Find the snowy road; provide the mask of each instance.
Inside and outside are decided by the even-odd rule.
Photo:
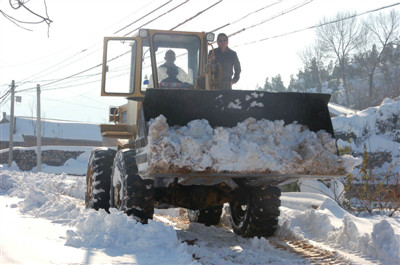
[[[215,227],[208,227],[198,224],[190,224],[183,218],[166,216],[164,212],[159,212],[148,225],[142,225],[122,213],[113,210],[111,214],[85,209],[84,200],[85,178],[75,176],[2,170],[0,174],[0,188],[1,264],[168,264],[320,264],[332,262],[338,264],[350,263],[355,264],[400,264],[400,217],[390,218],[379,216],[368,218],[355,217],[339,208],[335,202],[324,195],[312,193],[283,193],[280,222],[277,235],[271,239],[258,238],[244,239],[233,234],[227,226]],[[166,211],[173,216],[177,211]],[[301,249],[308,249],[309,253],[303,253]]]

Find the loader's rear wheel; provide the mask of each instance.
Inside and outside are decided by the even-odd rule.
[[[92,150],[89,158],[88,167],[86,178],[87,184],[86,190],[85,197],[86,208],[100,209],[104,209],[108,211],[109,207],[110,191],[110,180],[113,162],[116,152],[115,150],[104,148],[98,148],[93,150]]]
[[[221,217],[223,205],[218,206],[205,209],[199,210],[188,210],[188,217],[190,221],[190,222],[194,222],[201,223],[207,226],[215,225],[219,224]]]
[[[136,162],[136,151],[133,149],[124,149],[117,152],[114,163],[112,174],[112,186],[110,194],[111,198],[111,206],[123,211],[129,215],[132,215],[142,223],[147,223],[147,220],[153,218],[154,208],[154,193],[153,180],[143,180],[138,174],[138,170]]]
[[[281,192],[279,188],[271,186],[263,187],[252,188],[247,194],[247,199],[243,202],[231,202],[230,205],[232,227],[235,233],[244,237],[252,237],[256,236],[260,237],[263,236],[268,237],[273,235],[278,225],[278,218],[280,214],[279,208],[281,204],[280,199]]]

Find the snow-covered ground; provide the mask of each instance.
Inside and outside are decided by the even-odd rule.
[[[109,214],[102,210],[85,209],[84,197],[86,181],[84,176],[90,148],[81,148],[85,152],[77,159],[69,159],[63,167],[42,166],[42,173],[37,173],[35,168],[30,172],[21,172],[14,162],[11,168],[0,164],[0,264],[259,264],[311,264],[310,259],[276,246],[276,242],[297,241],[309,243],[318,248],[332,252],[355,264],[400,264],[400,214],[390,217],[382,215],[357,217],[343,210],[328,195],[332,192],[318,182],[312,181],[302,182],[301,187],[302,192],[283,193],[281,198],[282,202],[278,231],[272,239],[254,238],[245,239],[237,236],[226,225],[219,227],[206,227],[200,224],[191,224],[184,227],[170,222],[160,214],[176,215],[177,209],[157,212],[156,218],[147,225],[143,225],[122,213],[114,210]],[[340,147],[350,146],[355,153],[360,152],[364,141],[368,140],[371,151],[380,150],[391,151],[393,162],[399,157],[399,143],[392,139],[399,136],[398,124],[387,122],[398,117],[400,100],[385,100],[383,105],[350,115],[333,118],[334,131],[340,131],[357,136],[356,140],[348,142],[339,142]],[[399,167],[394,166],[395,172],[400,172]]]
[[[310,262],[297,255],[275,248],[269,240],[256,238],[246,239],[236,236],[228,229],[221,227],[208,227],[198,224],[191,224],[188,229],[175,228],[156,219],[144,226],[115,209],[109,214],[102,210],[98,211],[84,208],[85,177],[62,174],[34,173],[2,168],[0,175],[1,264],[124,264],[306,264]],[[356,217],[344,211],[331,199],[325,195],[307,192],[283,193],[279,228],[276,236],[277,240],[292,238],[303,240],[323,249],[334,250],[355,264],[400,264],[400,216],[393,217],[377,216],[367,218]],[[169,209],[166,213],[176,214]]]

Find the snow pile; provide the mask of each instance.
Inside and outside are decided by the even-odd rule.
[[[363,138],[365,139],[373,135],[384,135],[392,140],[400,139],[400,125],[399,121],[400,105],[400,97],[396,99],[385,99],[380,106],[375,107],[371,107],[363,111],[359,111],[355,114],[351,114],[347,116],[341,116],[333,118],[332,121],[335,131],[339,131],[345,133],[352,133],[357,138]]]
[[[341,116],[333,118],[332,123],[337,137],[342,138],[338,142],[338,148],[350,148],[352,153],[357,156],[363,153],[365,144],[368,152],[377,157],[382,157],[383,154],[387,154],[385,159],[380,158],[374,169],[374,175],[385,175],[390,171],[394,173],[400,172],[400,97],[393,99],[385,99],[381,105],[376,107],[372,107],[362,111],[359,111],[353,115]],[[356,171],[353,175],[358,175]],[[382,160],[386,162],[382,164]]]
[[[28,172],[12,171],[5,170],[0,173],[0,191],[5,194],[23,199],[12,207],[18,207],[21,213],[48,219],[55,223],[67,225],[71,228],[66,231],[66,246],[78,248],[113,249],[115,253],[134,254],[137,261],[147,264],[160,264],[160,259],[162,264],[198,264],[187,251],[187,245],[180,242],[175,231],[172,227],[167,227],[162,223],[150,220],[148,225],[143,225],[125,214],[114,209],[110,210],[112,214],[108,214],[103,210],[97,211],[90,209],[84,209],[82,201],[84,197],[86,182],[85,177],[40,173],[36,174]],[[155,250],[158,255],[153,255]]]
[[[38,217],[43,217],[59,223],[69,223],[83,213],[82,210],[76,204],[76,199],[84,200],[84,191],[86,182],[84,177],[71,177],[65,174],[57,175],[41,173],[36,174],[28,172],[19,172],[10,176],[8,171],[4,171],[1,175],[0,190],[11,196],[14,196],[23,199],[18,205],[22,213],[32,215]]]
[[[292,237],[303,240],[309,240],[329,245],[334,248],[338,248],[379,260],[385,264],[400,264],[400,238],[399,231],[395,231],[392,225],[396,225],[396,220],[392,218],[382,219],[370,222],[366,219],[353,216],[340,208],[334,200],[323,195],[312,193],[283,193],[280,222],[280,226],[277,233],[281,238]]]
[[[155,264],[162,259],[162,264],[198,264],[196,261],[192,262],[192,256],[187,252],[186,245],[179,242],[175,230],[170,226],[166,226],[162,223],[151,221],[147,225],[143,225],[137,222],[132,218],[128,218],[125,214],[114,209],[110,209],[110,215],[103,210],[97,211],[91,211],[78,219],[76,226],[76,231],[68,230],[67,235],[66,245],[76,247],[88,247],[100,249],[103,248],[111,248],[135,254],[137,260],[146,260],[146,263]],[[153,255],[155,250],[158,255]]]
[[[250,117],[233,128],[225,128],[219,127],[212,129],[207,120],[195,120],[182,127],[168,127],[165,116],[161,115],[149,122],[148,149],[149,172],[154,173],[204,172],[257,173],[331,175],[345,175],[361,161],[350,156],[337,157],[336,153],[335,140],[326,132],[321,130],[317,133],[312,132],[302,125],[296,123],[285,125],[283,121],[256,120]],[[145,174],[146,168],[138,168]]]

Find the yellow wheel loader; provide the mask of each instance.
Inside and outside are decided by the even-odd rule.
[[[271,170],[258,171],[250,169],[245,171],[215,170],[208,168],[201,170],[195,170],[168,165],[161,170],[153,170],[150,164],[149,122],[162,115],[170,128],[179,128],[195,120],[206,120],[212,128],[230,128],[250,118],[257,120],[282,121],[286,124],[298,123],[315,133],[322,130],[335,137],[327,105],[330,98],[328,94],[294,93],[270,93],[265,91],[223,90],[218,89],[220,66],[209,65],[208,60],[209,45],[214,41],[214,34],[202,32],[186,32],[142,29],[133,37],[105,37],[102,74],[102,96],[114,96],[127,98],[127,104],[110,108],[109,118],[110,124],[101,124],[101,132],[104,137],[114,142],[116,148],[98,148],[92,151],[89,161],[87,176],[86,206],[91,208],[108,210],[113,207],[125,212],[143,223],[152,218],[155,208],[181,207],[188,209],[190,221],[202,223],[206,225],[215,225],[219,223],[224,203],[229,203],[232,227],[235,233],[244,237],[263,236],[272,236],[278,224],[281,191],[276,186],[280,183],[302,179],[329,179],[347,174],[343,172],[326,172],[322,174],[313,174],[311,168],[295,174],[282,173]],[[168,79],[168,71],[164,70],[166,54],[170,49],[175,53],[176,79]],[[255,108],[248,96],[258,99]],[[232,103],[240,103],[240,107],[232,107]]]

